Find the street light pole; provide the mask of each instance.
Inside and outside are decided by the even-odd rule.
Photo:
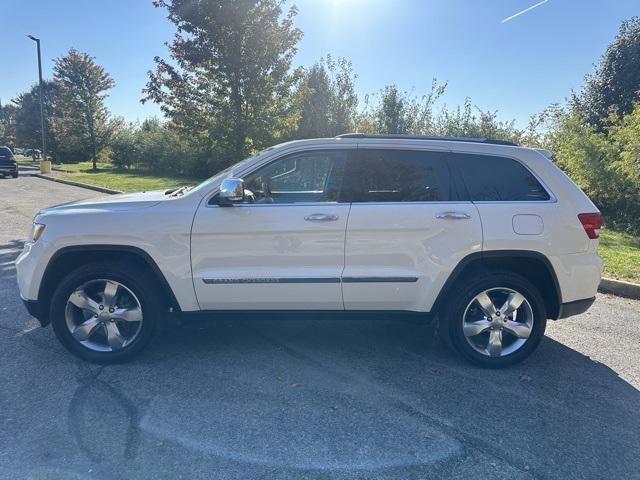
[[[46,134],[45,130],[44,107],[43,86],[42,73],[41,58],[41,54],[40,39],[37,38],[31,35],[27,37],[36,42],[37,46],[38,69],[39,77],[39,96],[40,110],[41,122],[42,144],[42,153],[41,162],[47,160],[46,153]],[[41,171],[42,169],[42,162],[41,164]]]

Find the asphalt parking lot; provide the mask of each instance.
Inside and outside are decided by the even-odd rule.
[[[57,343],[51,328],[41,329],[20,304],[13,263],[28,232],[34,213],[44,206],[100,195],[91,191],[25,176],[0,182],[0,478],[53,479],[171,478],[260,479],[595,478],[640,478],[640,302],[601,295],[588,313],[550,324],[539,350],[522,365],[502,371],[488,371],[469,366],[434,340],[432,329],[419,323],[395,318],[336,320],[329,314],[321,318],[276,320],[243,316],[185,323],[159,335],[144,354],[131,364],[101,367],[76,360]]]

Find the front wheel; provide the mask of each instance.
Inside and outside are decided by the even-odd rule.
[[[546,314],[544,302],[537,288],[522,276],[508,272],[496,272],[494,273],[482,273],[465,282],[459,282],[455,297],[451,299],[445,310],[445,318],[450,342],[462,356],[473,363],[484,367],[495,368],[505,367],[522,361],[534,351],[542,339],[546,326]]]
[[[74,354],[86,360],[98,363],[109,363],[125,361],[133,357],[149,343],[159,318],[163,314],[162,301],[153,287],[155,282],[146,275],[131,271],[124,266],[120,268],[104,263],[94,263],[79,268],[64,278],[52,296],[50,317],[55,334],[63,345]]]

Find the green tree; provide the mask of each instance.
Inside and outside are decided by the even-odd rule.
[[[71,48],[66,56],[56,59],[54,67],[54,81],[57,86],[59,95],[59,104],[58,131],[67,137],[75,137],[78,141],[81,148],[91,158],[95,170],[98,154],[107,146],[112,130],[110,115],[105,104],[106,92],[115,85],[113,80],[103,67],[97,64],[93,57]]]
[[[407,97],[405,93],[399,91],[396,85],[385,86],[381,93],[381,98],[375,116],[378,132],[382,134],[407,134],[411,128],[412,119],[408,112]]]
[[[2,105],[0,101],[0,145],[6,145],[11,147],[15,146],[15,106],[11,104]]]
[[[365,97],[365,109],[358,115],[357,130],[364,133],[410,134],[421,135],[438,135],[436,120],[437,115],[434,110],[435,104],[445,92],[447,85],[439,83],[434,77],[428,93],[420,97],[405,91],[400,91],[396,85],[387,86],[375,95]]]
[[[149,73],[149,81],[143,92],[146,100],[157,102],[174,126],[186,132],[208,138],[210,151],[219,159],[225,156],[224,163],[247,156],[252,150],[268,146],[285,127],[288,115],[287,106],[295,76],[289,72],[296,45],[303,33],[292,25],[297,11],[294,6],[283,16],[282,10],[283,0],[216,0],[195,2],[191,0],[155,0],[154,6],[167,8],[169,18],[177,27],[178,31],[169,46],[171,61],[156,57],[156,70]]]
[[[444,108],[437,116],[435,120],[435,131],[437,135],[456,136],[481,137],[503,140],[516,141],[522,136],[522,132],[515,128],[514,121],[504,121],[499,119],[497,111],[486,111],[472,105],[471,100],[467,97],[463,105],[451,110]]]
[[[301,138],[328,137],[334,135],[331,120],[332,90],[329,76],[323,63],[315,63],[308,71],[304,72],[302,81],[298,89],[298,94],[301,99],[299,124],[297,128],[296,137]]]
[[[572,96],[571,103],[587,124],[601,130],[605,125],[609,114],[614,113],[622,116],[631,112],[635,101],[640,100],[640,17],[635,17],[623,22],[617,35],[608,47],[596,66],[594,73],[586,76],[585,84],[581,92]]]
[[[617,154],[611,166],[626,177],[634,184],[638,194],[640,194],[640,102],[637,102],[632,112],[613,124],[610,128],[609,136],[613,141],[617,148]]]
[[[472,105],[470,98],[466,98],[464,104],[454,109],[443,107],[436,111],[436,104],[446,91],[447,83],[442,84],[433,78],[429,93],[419,97],[412,93],[400,91],[396,85],[387,86],[380,92],[379,96],[365,97],[365,110],[358,115],[357,130],[364,133],[399,134],[409,134],[435,136],[461,136],[493,138],[518,142],[523,139],[534,139],[539,122],[533,120],[525,132],[517,129],[513,121],[500,120],[496,111],[485,111]]]
[[[637,139],[640,134],[640,109],[636,107],[632,113],[622,118],[613,116],[606,122],[607,131],[601,132],[590,126],[584,124],[583,119],[573,110],[555,107],[546,113],[548,130],[545,136],[545,147],[554,152],[554,160],[591,199],[603,213],[609,226],[635,233],[640,232],[640,178],[636,173],[638,166],[638,156],[640,145]]]
[[[335,60],[329,55],[302,73],[301,78],[296,95],[299,99],[299,120],[295,137],[300,138],[329,137],[349,132],[354,130],[357,111],[358,98],[355,92],[355,75],[350,62],[343,58]]]
[[[353,72],[352,63],[343,57],[339,58],[335,62],[331,56],[327,56],[326,63],[331,76],[332,93],[331,100],[331,124],[334,135],[355,131],[355,120],[357,115],[358,97],[355,91],[355,82],[357,75]]]
[[[139,133],[140,129],[138,125],[133,123],[127,124],[123,122],[118,128],[114,129],[109,146],[111,150],[110,161],[118,168],[130,168],[139,162],[140,151],[139,138]]]
[[[622,208],[616,213],[627,229],[640,234],[640,102],[637,102],[631,112],[620,119],[609,127],[609,137],[614,145],[615,151],[609,167],[616,172],[617,182],[610,187],[617,193]]]
[[[42,138],[41,125],[40,98],[39,89],[38,85],[34,85],[29,91],[21,93],[12,101],[16,108],[15,113],[15,128],[16,144],[22,147],[36,149],[41,148]],[[48,154],[53,154],[54,159],[58,143],[52,132],[50,119],[55,115],[55,105],[57,94],[57,85],[51,81],[45,81],[43,84],[46,140]]]

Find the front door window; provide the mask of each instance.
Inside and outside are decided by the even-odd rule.
[[[346,158],[346,151],[326,150],[297,153],[283,157],[265,166],[245,177],[246,202],[260,204],[278,204],[332,202],[337,201],[339,191],[341,175]]]

